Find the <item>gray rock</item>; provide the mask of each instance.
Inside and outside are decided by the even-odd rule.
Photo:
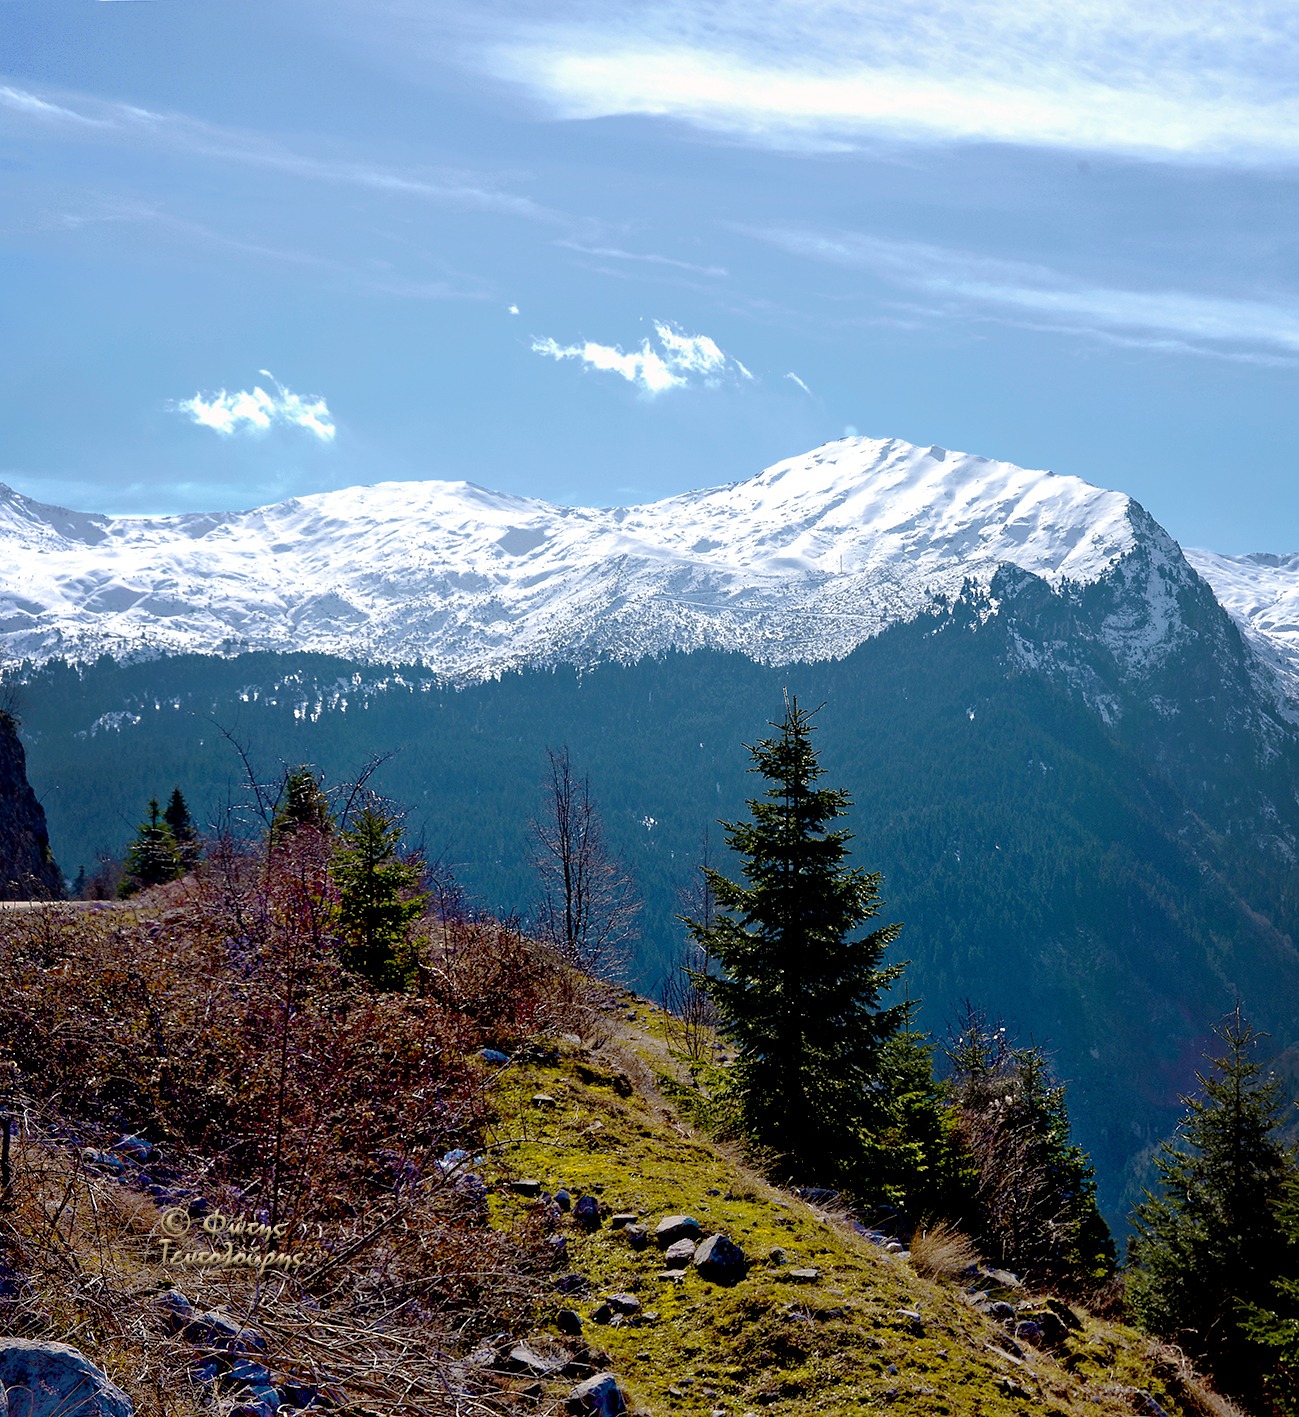
[[[622,1417],[627,1411],[627,1403],[612,1373],[603,1372],[594,1375],[574,1388],[568,1396],[566,1403],[567,1411],[577,1417]]]
[[[556,1099],[553,1096],[542,1093],[537,1093],[531,1099],[531,1105],[535,1108],[542,1110],[551,1110],[557,1107]]]
[[[528,1198],[538,1197],[541,1191],[541,1181],[534,1179],[517,1179],[509,1182],[509,1189],[516,1194]]]
[[[747,1260],[741,1247],[724,1234],[716,1234],[703,1241],[696,1250],[693,1263],[700,1276],[713,1283],[721,1285],[733,1285],[745,1277],[748,1267]]]
[[[688,1239],[697,1242],[702,1238],[702,1229],[699,1224],[693,1217],[686,1215],[670,1215],[661,1220],[655,1228],[654,1237],[657,1244],[664,1249],[679,1240]]]
[[[562,1188],[555,1193],[554,1200],[559,1209],[564,1212],[568,1212],[571,1208],[572,1204],[572,1198],[570,1192],[566,1189]]]
[[[134,1417],[130,1398],[80,1352],[67,1344],[8,1338],[0,1341],[0,1383],[6,1395],[4,1411],[12,1417]]]
[[[510,1348],[502,1366],[507,1367],[510,1371],[529,1374],[535,1377],[551,1376],[563,1366],[563,1362],[543,1356],[523,1342]]]
[[[640,1300],[628,1293],[617,1293],[606,1296],[606,1301],[615,1312],[628,1316],[638,1314],[642,1306]]]
[[[635,1223],[639,1218],[637,1212],[618,1212],[610,1216],[609,1225],[611,1229],[623,1229]]]
[[[630,1224],[625,1227],[623,1232],[630,1246],[635,1250],[644,1250],[649,1245],[649,1234],[641,1225]]]
[[[768,1262],[771,1266],[776,1267],[785,1265],[788,1261],[788,1255],[785,1249],[781,1247],[775,1247],[769,1253],[768,1258]]]
[[[154,1155],[154,1146],[146,1140],[135,1135],[127,1134],[112,1144],[112,1150],[135,1161],[146,1162]]]
[[[592,1230],[599,1228],[601,1219],[598,1199],[594,1195],[587,1194],[580,1196],[573,1208],[573,1216],[575,1221],[585,1229]]]
[[[1017,1315],[1013,1306],[1003,1301],[996,1301],[980,1306],[983,1312],[990,1318],[1003,1323],[1013,1321]]]
[[[812,1267],[790,1269],[785,1277],[789,1282],[797,1284],[809,1284],[816,1283],[820,1277],[819,1269]]]
[[[572,1309],[561,1309],[556,1316],[556,1325],[560,1332],[568,1336],[579,1336],[582,1332],[582,1322],[580,1316]]]
[[[691,1239],[680,1239],[669,1245],[664,1256],[665,1267],[669,1269],[682,1269],[689,1265],[696,1255],[697,1247]]]
[[[190,1342],[234,1353],[265,1352],[266,1341],[256,1330],[241,1325],[224,1310],[214,1309],[195,1314],[182,1331],[180,1336]]]

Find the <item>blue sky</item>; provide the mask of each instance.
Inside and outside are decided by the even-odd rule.
[[[41,500],[115,513],[235,508],[363,481],[453,477],[562,502],[630,503],[742,477],[852,429],[1072,472],[1134,495],[1184,543],[1227,551],[1299,549],[1299,418],[1299,11],[1287,0],[1184,3],[1057,0],[687,0],[528,0],[0,0],[0,479]]]

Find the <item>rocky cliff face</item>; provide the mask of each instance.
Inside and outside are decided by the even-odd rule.
[[[63,894],[62,879],[50,849],[45,814],[28,781],[25,754],[17,732],[16,721],[9,715],[0,711],[0,899],[12,900],[56,898]]]

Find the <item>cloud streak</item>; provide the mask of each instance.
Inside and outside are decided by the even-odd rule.
[[[656,347],[647,336],[639,348],[625,352],[619,347],[587,341],[580,344],[562,345],[550,337],[534,339],[531,346],[532,351],[560,361],[575,360],[590,369],[616,374],[650,397],[693,384],[715,387],[728,380],[752,381],[753,375],[740,361],[724,353],[713,339],[704,335],[688,335],[665,322],[656,321],[654,325]]]
[[[495,34],[509,33],[505,41],[478,34],[477,61],[500,77],[523,86],[551,110],[570,119],[635,114],[672,119],[761,144],[836,149],[884,138],[929,142],[993,142],[1217,162],[1299,161],[1299,16],[1288,0],[1217,0],[1212,6],[1189,6],[1174,0],[917,0],[903,7],[886,0],[716,0],[705,7],[692,0],[652,0],[633,9],[568,0],[539,23],[527,8],[497,2]]]
[[[402,171],[371,163],[317,157],[288,147],[265,135],[213,124],[178,113],[165,113],[132,105],[78,96],[58,95],[60,102],[32,91],[0,86],[0,108],[16,118],[50,129],[96,134],[100,139],[184,153],[255,168],[308,181],[350,186],[399,197],[547,222],[558,220],[558,216],[531,199],[495,189],[469,174]]]
[[[274,387],[274,393],[269,393],[258,385],[250,391],[229,392],[224,389],[210,395],[198,394],[172,405],[175,411],[186,413],[195,424],[208,428],[226,438],[239,434],[264,435],[276,427],[299,428],[324,443],[333,443],[337,429],[323,397],[301,396],[284,387],[266,370],[259,370],[260,374],[269,379]]]
[[[1178,289],[1135,290],[1084,282],[1040,264],[983,257],[973,253],[923,243],[890,240],[865,234],[770,228],[749,233],[791,253],[840,266],[865,270],[891,283],[924,292],[945,302],[946,307],[976,308],[1051,323],[1052,327],[1124,336],[1124,342],[1184,352],[1224,354],[1252,347],[1299,354],[1299,305],[1292,300],[1214,296]]]

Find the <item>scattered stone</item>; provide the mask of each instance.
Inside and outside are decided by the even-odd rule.
[[[1140,1389],[1131,1389],[1131,1396],[1135,1407],[1145,1417],[1169,1417],[1169,1415],[1159,1402],[1147,1391]]]
[[[574,1033],[563,1033],[559,1035],[559,1041],[573,1047],[580,1049],[584,1047],[581,1037]]]
[[[289,1381],[280,1385],[280,1392],[285,1404],[298,1409],[308,1408],[316,1404],[322,1395],[316,1387],[301,1382]]]
[[[768,1262],[771,1266],[776,1267],[785,1265],[788,1261],[788,1254],[782,1247],[774,1247],[770,1252],[768,1256]]]
[[[682,1269],[689,1265],[695,1257],[697,1251],[697,1247],[694,1242],[688,1239],[680,1239],[668,1246],[664,1258],[665,1269]]]
[[[901,1319],[905,1320],[914,1335],[923,1336],[925,1326],[923,1317],[919,1311],[906,1308],[900,1308],[895,1311]]]
[[[788,1282],[799,1284],[809,1284],[816,1283],[820,1277],[819,1269],[812,1267],[790,1269],[785,1277]]]
[[[112,1150],[131,1159],[141,1163],[149,1161],[153,1157],[155,1149],[152,1144],[138,1136],[129,1134],[122,1137],[112,1145]]]
[[[93,1148],[84,1147],[80,1154],[84,1164],[89,1167],[116,1175],[122,1175],[126,1169],[125,1163],[122,1159],[107,1152],[99,1151]]]
[[[981,1306],[984,1313],[990,1318],[1003,1323],[1013,1321],[1017,1315],[1013,1306],[1003,1301],[995,1301]]]
[[[699,1224],[693,1217],[686,1215],[670,1215],[661,1220],[655,1228],[654,1237],[659,1247],[665,1249],[676,1241],[687,1239],[697,1242],[702,1238],[702,1229]]]
[[[18,1388],[22,1393],[21,1402],[15,1398],[15,1410],[23,1417],[133,1417],[133,1405],[128,1396],[78,1350],[63,1343],[7,1338],[0,1340],[0,1387],[5,1393]]]
[[[589,1292],[591,1283],[588,1277],[579,1273],[569,1273],[556,1280],[554,1288],[557,1292],[565,1294],[583,1294]]]
[[[485,1062],[496,1065],[507,1065],[510,1061],[509,1056],[499,1050],[488,1048],[484,1048],[479,1051],[479,1057]]]
[[[606,1301],[616,1312],[626,1316],[637,1315],[641,1310],[642,1306],[640,1300],[628,1293],[616,1293],[606,1296]]]
[[[536,1179],[528,1178],[509,1181],[508,1186],[511,1191],[526,1198],[535,1198],[541,1193],[541,1182]]]
[[[1022,1310],[1018,1316],[1021,1322],[1016,1324],[1015,1331],[1017,1337],[1022,1337],[1031,1342],[1051,1348],[1061,1347],[1067,1340],[1069,1331],[1064,1322],[1051,1307]],[[1031,1333],[1021,1334],[1020,1329],[1030,1327],[1038,1332],[1035,1339]]]
[[[710,1196],[718,1196],[722,1194],[721,1189],[714,1187],[708,1189],[707,1194]]]
[[[232,1364],[222,1383],[222,1387],[231,1387],[246,1386],[255,1388],[271,1386],[271,1375],[268,1369],[261,1364],[246,1358],[241,1358]]]
[[[614,1311],[610,1305],[606,1302],[602,1302],[591,1314],[592,1321],[602,1325],[609,1324],[614,1316]]]
[[[552,1110],[558,1106],[556,1100],[553,1096],[543,1093],[537,1093],[531,1099],[531,1105],[535,1108],[543,1110]]]
[[[899,1242],[895,1240],[890,1240],[885,1243],[884,1248],[888,1253],[895,1254],[901,1254],[905,1247]]]
[[[659,1272],[656,1276],[659,1281],[681,1284],[684,1280],[686,1271],[683,1269],[678,1270],[664,1270]]]
[[[605,1372],[596,1374],[574,1388],[568,1396],[566,1403],[567,1411],[575,1417],[623,1417],[627,1410],[625,1398],[612,1374]]]
[[[200,1385],[209,1386],[216,1383],[222,1371],[222,1365],[221,1360],[215,1357],[208,1357],[194,1364],[189,1371],[192,1380]]]
[[[562,1188],[555,1193],[554,1200],[559,1209],[564,1212],[568,1212],[571,1208],[572,1204],[572,1198],[570,1192],[566,1189]]]
[[[526,1373],[535,1377],[544,1377],[553,1375],[563,1366],[561,1362],[538,1353],[525,1343],[519,1343],[510,1348],[502,1364],[509,1370],[518,1373]]]
[[[1022,1281],[1020,1277],[1012,1272],[986,1267],[981,1267],[979,1273],[984,1279],[990,1281],[994,1287],[1009,1288],[1022,1288]]]
[[[697,1247],[693,1261],[695,1268],[704,1279],[719,1285],[733,1285],[745,1277],[748,1267],[747,1260],[741,1247],[724,1234],[714,1234]]]
[[[573,1216],[575,1221],[585,1229],[592,1230],[599,1228],[601,1221],[599,1201],[593,1194],[583,1194],[573,1206]]]
[[[556,1325],[560,1332],[569,1336],[579,1336],[582,1332],[582,1321],[580,1317],[573,1309],[563,1309],[556,1315]]]
[[[1034,1321],[1030,1319],[1020,1321],[1015,1325],[1014,1334],[1017,1339],[1035,1346],[1041,1346],[1043,1342],[1043,1337],[1040,1325]]]
[[[638,1224],[630,1224],[625,1227],[623,1232],[630,1246],[637,1251],[644,1250],[649,1245],[649,1236],[647,1231]]]
[[[190,1342],[230,1353],[234,1355],[266,1351],[266,1341],[258,1331],[242,1326],[230,1315],[219,1309],[213,1309],[195,1314],[181,1332],[181,1337]]]
[[[1059,1318],[1066,1328],[1071,1331],[1080,1331],[1082,1327],[1082,1319],[1071,1307],[1062,1300],[1053,1296],[1045,1300],[1046,1307]]]
[[[611,1229],[624,1229],[637,1221],[639,1217],[636,1212],[619,1212],[611,1215],[609,1219],[609,1225]]]

